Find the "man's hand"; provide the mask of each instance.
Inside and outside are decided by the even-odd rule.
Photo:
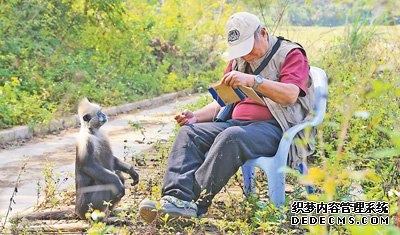
[[[235,71],[231,71],[231,72],[225,74],[222,79],[221,78],[220,84],[224,83],[225,84],[234,87],[232,88],[236,88],[240,85],[244,86],[251,87],[254,85],[254,75],[242,73],[242,72]]]
[[[183,114],[179,114],[175,116],[175,119],[180,126],[182,126],[186,124],[192,124],[197,122],[197,119],[192,111],[188,110],[185,110],[185,111],[181,113]]]

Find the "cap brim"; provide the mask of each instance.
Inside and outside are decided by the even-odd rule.
[[[229,60],[230,60],[244,56],[248,54],[252,51],[254,44],[254,38],[255,37],[251,36],[249,38],[237,45],[231,46],[230,46],[228,50],[229,54]]]

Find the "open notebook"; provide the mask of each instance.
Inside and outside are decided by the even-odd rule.
[[[252,88],[244,86],[239,86],[239,87],[235,89],[228,85],[224,84],[212,84],[208,89],[214,99],[219,103],[222,108],[226,105],[240,101],[246,98],[249,98],[261,104],[265,105],[265,103],[263,99],[259,96],[257,94]]]

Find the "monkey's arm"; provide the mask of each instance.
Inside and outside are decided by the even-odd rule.
[[[78,168],[79,172],[83,173],[88,176],[92,179],[103,184],[113,184],[117,186],[118,188],[123,187],[122,183],[117,175],[112,171],[107,169],[99,163],[93,155],[94,152],[92,147],[89,143],[88,146],[88,150],[85,154],[84,156],[77,156]]]
[[[113,172],[105,168],[99,164],[94,161],[81,167],[82,171],[93,179],[102,183],[110,183],[118,185],[120,184],[122,185],[118,176]]]
[[[114,156],[114,164],[115,170],[119,170],[129,174],[132,177],[133,181],[133,185],[136,185],[139,181],[139,176],[137,172],[135,171],[133,167],[121,161],[121,160]]]
[[[123,184],[118,175],[111,171],[103,167],[94,161],[89,165],[84,165],[81,169],[83,173],[84,173],[93,179],[98,182],[95,184],[107,185],[111,187],[113,188],[111,189],[117,197],[122,197],[125,193],[125,189]]]

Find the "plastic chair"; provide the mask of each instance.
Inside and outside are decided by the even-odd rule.
[[[265,157],[261,156],[255,159],[249,160],[242,166],[242,170],[244,181],[244,188],[246,196],[254,195],[256,189],[254,183],[254,167],[261,168],[267,176],[268,184],[268,192],[270,199],[275,205],[277,207],[283,206],[285,203],[285,174],[284,169],[286,165],[290,146],[297,133],[309,126],[314,127],[320,124],[323,120],[326,110],[327,96],[328,92],[327,77],[326,73],[322,69],[315,67],[310,67],[310,74],[313,82],[315,101],[313,109],[314,111],[314,116],[311,120],[292,127],[284,133],[275,156],[273,157]],[[301,174],[308,175],[308,169],[306,164],[302,163],[297,166],[297,168]],[[306,187],[308,194],[313,192],[311,185]]]

